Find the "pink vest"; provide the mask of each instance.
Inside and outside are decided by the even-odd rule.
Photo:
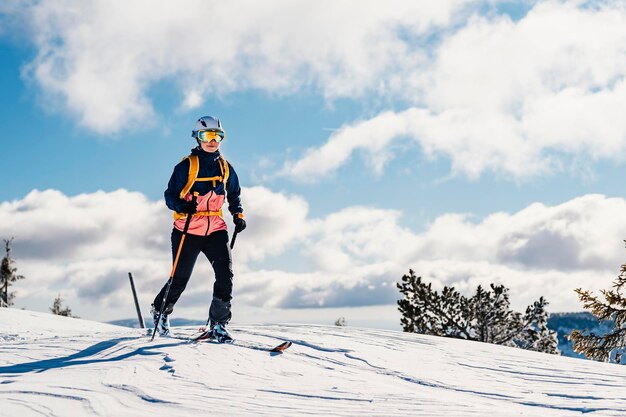
[[[198,214],[192,216],[187,233],[195,235],[206,236],[216,231],[222,230],[226,230],[227,226],[221,214],[223,203],[224,205],[225,195],[216,194],[213,190],[208,193],[197,197],[198,206],[197,207]],[[174,221],[174,227],[182,232],[186,221],[186,216]],[[201,213],[207,213],[209,212],[219,212],[219,215],[204,215]],[[191,201],[192,197],[190,192],[185,197],[185,201]]]

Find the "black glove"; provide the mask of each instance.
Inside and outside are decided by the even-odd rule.
[[[236,213],[233,217],[233,221],[235,226],[235,230],[234,233],[238,233],[242,231],[246,228],[246,222],[243,217],[243,213]]]
[[[183,213],[191,215],[195,214],[197,211],[197,202],[187,201],[183,200],[179,200],[181,201],[177,204],[176,211],[179,213]]]

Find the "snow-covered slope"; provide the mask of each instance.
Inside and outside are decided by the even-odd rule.
[[[12,309],[0,309],[0,415],[21,417],[45,415],[66,416],[100,415],[105,416],[277,415],[414,416],[572,416],[587,413],[596,416],[626,416],[626,367],[543,354],[479,343],[378,330],[335,327],[284,325],[263,325],[231,326],[238,341],[236,345],[194,344],[180,338],[163,338],[150,342],[143,331],[92,322]],[[263,349],[289,339],[295,344],[284,354],[271,354]],[[182,337],[196,333],[194,328],[183,327],[174,329]]]

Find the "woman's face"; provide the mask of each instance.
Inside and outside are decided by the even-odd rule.
[[[219,149],[220,143],[219,144],[216,140],[212,140],[208,142],[204,142],[200,141],[201,148],[206,152],[212,153],[217,151]]]

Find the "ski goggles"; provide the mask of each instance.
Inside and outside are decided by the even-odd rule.
[[[219,143],[225,139],[225,132],[218,130],[203,130],[195,132],[194,137],[202,142],[208,143],[214,140]]]

